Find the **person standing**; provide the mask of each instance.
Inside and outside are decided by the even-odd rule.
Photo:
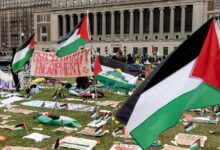
[[[11,69],[11,71],[15,85],[16,89],[14,90],[17,92],[19,92],[20,88],[20,84],[18,76],[18,73],[14,73],[12,69],[12,65],[14,57],[16,53],[16,49],[14,46],[12,49],[12,57],[10,65]]]

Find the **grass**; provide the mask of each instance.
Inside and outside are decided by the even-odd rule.
[[[107,134],[99,138],[90,136],[86,136],[80,135],[75,132],[68,134],[61,132],[53,132],[51,131],[59,127],[57,126],[47,125],[43,125],[43,131],[35,131],[31,129],[39,126],[40,125],[34,122],[33,116],[41,112],[49,112],[55,115],[62,115],[71,117],[79,121],[83,127],[93,120],[89,117],[89,113],[83,112],[78,112],[63,110],[57,110],[59,111],[49,109],[30,107],[20,105],[21,102],[17,102],[18,108],[24,108],[34,110],[38,112],[27,115],[17,114],[8,112],[4,112],[4,109],[0,108],[0,114],[12,115],[11,120],[16,120],[9,123],[15,125],[24,122],[27,124],[28,130],[31,133],[35,132],[45,134],[51,136],[50,138],[38,143],[32,140],[21,138],[26,135],[25,130],[19,131],[13,131],[4,129],[0,129],[0,135],[6,136],[7,140],[3,142],[0,142],[0,149],[6,145],[23,146],[41,148],[44,146],[49,150],[56,139],[59,135],[61,139],[62,138],[69,135],[76,137],[82,137],[90,139],[100,140],[101,144],[95,146],[94,150],[108,150],[112,146],[114,141],[117,141],[121,139],[114,139],[111,134]],[[204,135],[208,136],[208,140],[205,146],[204,150],[216,150],[220,145],[220,126],[213,125],[209,124],[198,124],[193,134]],[[181,123],[163,133],[158,139],[162,141],[162,144],[170,144],[170,141],[174,138],[176,134],[185,132],[182,124]],[[53,101],[65,102],[65,99],[60,99],[52,100],[52,96],[54,91],[53,89],[45,89],[40,93],[32,97],[32,99],[50,100]],[[105,92],[105,97],[97,100],[102,101],[108,100],[121,101],[125,101],[127,98],[127,96],[121,96],[110,93]],[[111,132],[119,125],[108,123],[106,128]],[[213,129],[217,129],[217,134],[209,134],[208,131]],[[148,150],[157,150],[162,149],[162,147],[156,148],[151,148]],[[68,97],[74,97],[69,95],[67,89],[65,92]],[[111,109],[113,108],[107,107],[102,107],[102,109]],[[66,149],[61,147],[60,150],[64,150]],[[24,90],[20,93],[24,94]],[[70,103],[75,103],[74,101]]]

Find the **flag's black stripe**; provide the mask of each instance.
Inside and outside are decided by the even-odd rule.
[[[207,35],[210,26],[213,20],[214,19],[210,19],[184,42],[159,65],[150,75],[137,89],[128,99],[117,113],[116,116],[117,120],[119,120],[122,124],[126,125],[141,94],[153,86],[157,84],[167,77],[169,76],[193,60],[198,56],[200,52]],[[156,99],[155,102],[156,104]]]
[[[80,23],[76,25],[77,26],[73,28],[69,33],[65,35],[59,40],[58,41],[57,43],[59,44],[65,41],[74,34],[77,29],[81,26],[83,19],[81,19]],[[64,32],[64,34],[65,34],[65,33]]]
[[[19,51],[27,47],[30,43],[35,34],[34,32],[31,36],[31,37],[28,38],[24,43],[24,44],[19,47],[18,51]]]
[[[99,56],[100,63],[101,65],[116,69],[116,68],[120,68],[122,71],[123,72],[131,75],[136,76],[140,75],[144,73],[142,70],[140,70],[133,66],[117,61],[110,58],[105,57],[103,56]]]
[[[186,129],[194,125],[193,124],[192,122],[189,123],[184,126],[185,130]]]
[[[22,127],[25,125],[23,124],[19,124],[15,126],[15,128]]]

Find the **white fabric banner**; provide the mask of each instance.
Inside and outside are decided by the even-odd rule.
[[[4,73],[4,72],[0,70],[0,89],[14,89],[15,87],[12,75],[11,73]]]

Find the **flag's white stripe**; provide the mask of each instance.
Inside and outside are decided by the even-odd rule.
[[[200,79],[190,78],[191,71],[193,67],[195,60],[194,60],[176,72],[145,92],[141,95],[131,115],[127,125],[126,128],[127,130],[131,131],[141,124],[146,119],[152,115],[158,110],[176,98],[194,89],[199,86],[199,85],[202,81]]]
[[[60,44],[60,46],[61,48],[66,46],[72,43],[81,37],[79,36],[81,35],[77,35],[79,29],[76,29],[76,30],[71,37],[70,36],[67,40]]]
[[[128,82],[130,84],[134,85],[136,82],[138,78],[138,77],[133,76],[129,74],[122,72],[122,74]],[[107,71],[113,71],[118,68],[113,69],[115,68],[113,68],[101,65],[102,69],[102,72],[98,73],[101,74],[99,75],[106,74]]]
[[[14,64],[19,61],[23,59],[25,57],[29,50],[29,44],[28,46],[24,48],[24,49],[17,52],[16,52],[15,56],[13,60],[13,63],[11,64]]]
[[[220,43],[220,28],[218,24],[217,20],[214,20],[215,30],[217,35],[218,41],[218,43]],[[219,45],[219,46],[220,46],[220,45]]]

